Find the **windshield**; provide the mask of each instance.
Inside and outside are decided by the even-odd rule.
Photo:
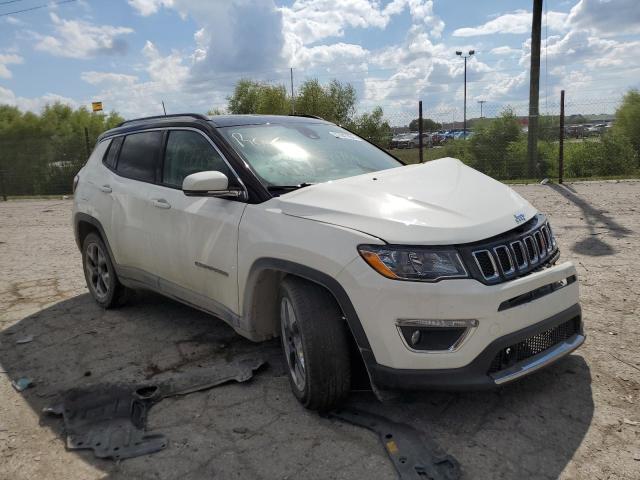
[[[225,127],[219,129],[236,151],[242,155],[268,187],[289,186],[298,186],[323,182],[401,166],[400,162],[384,152],[353,134],[335,125],[319,123],[307,123],[289,124],[278,124],[248,125]]]

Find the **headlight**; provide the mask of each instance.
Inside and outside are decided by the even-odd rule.
[[[376,245],[360,245],[358,249],[360,254],[367,263],[379,273],[387,278],[431,282],[449,278],[467,278],[468,274],[457,251],[450,248],[441,248]]]

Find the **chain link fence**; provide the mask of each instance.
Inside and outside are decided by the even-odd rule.
[[[366,118],[360,123],[348,127],[406,163],[424,162],[445,157],[454,157],[492,177],[505,181],[539,181],[545,178],[583,179],[636,177],[640,174],[639,153],[625,135],[616,127],[615,113],[622,99],[593,99],[574,101],[568,97],[563,109],[559,98],[555,104],[541,104],[542,114],[538,117],[537,153],[531,162],[527,154],[528,108],[526,103],[507,105],[493,105],[489,102],[469,103],[464,124],[464,111],[457,107],[436,108],[422,107],[422,135],[420,135],[419,102],[415,101],[415,110],[394,111],[391,106],[383,106],[383,118]],[[99,133],[78,128],[71,131],[44,134],[24,133],[0,134],[0,198],[21,196],[70,195],[74,176],[86,161]]]
[[[536,155],[529,159],[528,154],[529,117],[527,104],[494,105],[484,102],[468,106],[465,125],[463,108],[423,109],[422,153],[420,148],[419,109],[416,101],[415,117],[409,120],[405,114],[385,114],[390,130],[381,129],[378,135],[367,138],[407,163],[416,163],[446,157],[454,157],[496,179],[507,181],[537,181],[550,179],[626,178],[640,175],[640,156],[623,130],[616,128],[615,113],[623,98],[611,99],[591,99],[576,101],[567,100],[563,106],[560,100],[554,104],[541,105],[541,113],[538,118]]]

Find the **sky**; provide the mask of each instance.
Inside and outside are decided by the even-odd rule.
[[[462,118],[464,61],[454,52],[476,50],[467,63],[469,117],[476,116],[480,100],[484,100],[485,115],[495,114],[508,105],[525,114],[529,89],[531,0],[141,0],[0,0],[0,103],[15,105],[24,110],[39,111],[45,104],[59,101],[77,107],[101,100],[106,111],[115,110],[127,118],[162,113],[163,100],[169,113],[223,109],[235,83],[242,77],[290,87],[290,67],[294,76],[294,89],[306,79],[315,78],[324,83],[334,79],[353,84],[358,94],[358,111],[363,114],[379,104],[395,125],[415,116],[418,100],[423,100],[426,114],[441,122]],[[543,9],[540,105],[543,112],[557,110],[560,89],[565,89],[570,108],[588,113],[610,112],[627,89],[640,87],[640,0],[547,0]],[[42,5],[47,7],[10,14]]]

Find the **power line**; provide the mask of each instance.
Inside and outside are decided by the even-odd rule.
[[[5,5],[19,2],[23,0],[9,0],[7,1],[2,1],[1,0],[0,5]]]
[[[62,0],[60,1],[52,2],[50,3],[32,7],[5,13],[0,13],[0,17],[5,16],[13,15],[15,14],[27,12],[58,5],[70,3],[77,1],[78,0]],[[12,0],[15,1],[21,1],[19,0]]]

